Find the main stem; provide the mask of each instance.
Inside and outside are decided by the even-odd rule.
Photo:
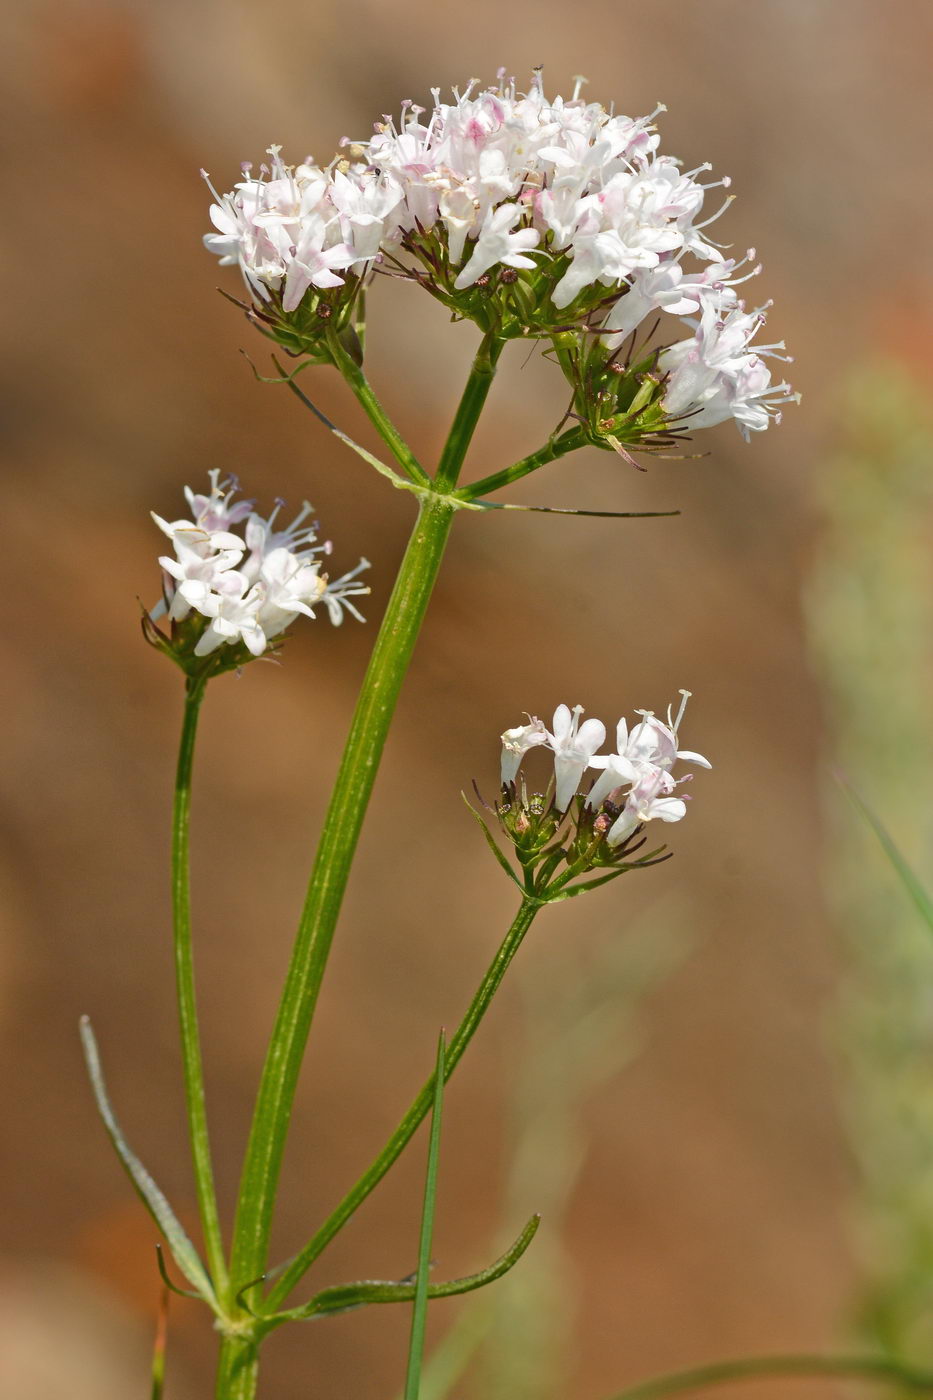
[[[242,1175],[230,1271],[238,1289],[265,1270],[273,1210],[290,1116],[303,1056],[349,872],[396,703],[428,605],[458,503],[447,494],[455,484],[491,383],[500,346],[486,338],[481,344],[442,455],[434,490],[421,497],[419,514],[394,587],[362,687],[323,828],[285,984],[264,1067]]]
[[[430,496],[423,501],[382,624],[360,694],[322,832],[260,1086],[242,1177],[231,1268],[237,1288],[261,1274],[265,1267],[269,1232],[290,1114],[303,1055],[353,857],[392,716],[436,578],[454,514],[453,506]]]
[[[215,1290],[222,1304],[226,1301],[228,1282],[209,1144],[202,1063],[196,1001],[191,929],[189,855],[190,804],[192,770],[198,719],[206,685],[206,680],[190,678],[186,684],[186,696],[176,775],[172,831],[172,900],[175,967],[188,1121],[198,1200],[208,1262]]]
[[[424,1084],[386,1145],[301,1252],[290,1264],[272,1290],[267,1301],[270,1309],[279,1306],[293,1287],[360,1206],[399,1157],[432,1106],[434,1087],[433,1074]],[[445,1082],[450,1078],[490,1005],[540,906],[536,899],[524,899],[513,922],[493,959],[445,1053]]]

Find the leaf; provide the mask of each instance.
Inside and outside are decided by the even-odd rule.
[[[157,1265],[164,1287],[178,1296],[191,1299],[200,1299],[201,1295],[193,1290],[181,1289],[172,1281],[167,1271],[164,1258],[162,1245],[158,1242],[155,1247],[156,1249]]]
[[[525,893],[523,885],[515,873],[508,860],[497,844],[486,823],[469,801],[465,793],[461,793],[465,804],[482,829],[488,845],[501,867],[513,882]]]
[[[484,510],[512,510],[605,518],[663,518],[681,515],[681,510],[637,512],[623,512],[525,505],[513,503],[493,502],[478,498],[473,498],[473,504]]]
[[[302,1308],[276,1315],[274,1321],[303,1320],[336,1313],[367,1305],[411,1301],[415,1295],[415,1284],[409,1281],[397,1282],[367,1280],[325,1289]],[[536,1215],[531,1218],[509,1250],[484,1270],[440,1284],[429,1285],[427,1295],[431,1299],[453,1296],[477,1290],[495,1281],[511,1270],[528,1248],[540,1224],[540,1217]]]
[[[872,810],[843,776],[837,775],[840,783],[854,805],[871,827],[912,902],[929,929],[933,932],[933,901],[886,828]]]
[[[619,1392],[613,1400],[662,1400],[681,1393],[692,1393],[753,1378],[850,1378],[886,1382],[903,1389],[929,1393],[933,1388],[933,1373],[913,1369],[891,1357],[836,1356],[815,1354],[791,1354],[727,1360],[655,1377]]]
[[[208,1274],[193,1244],[175,1215],[168,1201],[147,1170],[128,1145],[110,1104],[101,1068],[98,1048],[89,1018],[85,1015],[78,1024],[87,1068],[98,1109],[116,1153],[141,1199],[166,1240],[178,1266],[200,1295],[217,1311],[217,1300]]]
[[[629,867],[624,867],[594,879],[573,886],[554,895],[548,902],[553,903],[572,898],[587,891],[608,883],[626,873]]]
[[[330,432],[382,475],[388,478],[397,489],[408,490],[418,490],[413,483],[404,479],[373,454],[358,444],[332,422],[313,402],[295,382],[295,376],[312,361],[305,361],[289,374],[273,355],[272,360],[281,377],[277,380],[260,375],[246,353],[242,351],[257,380],[264,383],[284,383]]]

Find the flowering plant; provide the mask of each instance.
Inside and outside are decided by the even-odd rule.
[[[164,598],[142,619],[146,638],[185,671],[186,684],[172,829],[173,936],[187,1109],[203,1246],[196,1245],[127,1143],[109,1102],[92,1031],[82,1028],[91,1078],[113,1144],[193,1292],[211,1309],[221,1338],[217,1400],[253,1400],[262,1345],[279,1326],[369,1304],[414,1301],[405,1400],[417,1400],[427,1300],[490,1284],[518,1260],[538,1226],[533,1218],[503,1257],[474,1275],[444,1283],[429,1282],[431,1219],[442,1094],[539,910],[667,858],[663,846],[644,850],[649,822],[677,823],[687,814],[686,777],[674,777],[677,761],[710,767],[703,755],[678,748],[685,703],[664,721],[648,710],[616,726],[616,751],[607,753],[604,723],[559,704],[549,729],[534,717],[502,734],[501,793],[492,809],[500,839],[476,812],[497,861],[521,890],[518,911],[458,1026],[387,1144],[309,1239],[286,1263],[269,1270],[270,1232],[296,1085],[357,843],[395,708],[454,520],[462,512],[499,508],[490,495],[587,443],[622,454],[670,448],[691,432],[733,418],[745,436],[770,426],[791,394],[767,367],[782,347],[754,345],[764,312],[747,309],[735,289],[760,269],[725,256],[706,231],[726,206],[701,219],[710,184],[661,153],[652,115],[633,120],[572,95],[547,99],[538,73],[525,94],[504,79],[484,90],[475,84],[426,110],[405,102],[399,121],[384,118],[366,141],[345,141],[330,163],[285,165],[279,150],[212,204],[208,249],[242,272],[248,320],[299,364],[277,376],[330,431],[417,503],[417,518],[375,641],[324,821],[257,1097],[232,1229],[224,1231],[215,1191],[198,1028],[189,893],[189,808],[196,729],[209,681],[279,647],[297,616],[356,617],[367,560],[332,580],[325,566],[330,554],[306,503],[288,526],[280,525],[281,502],[265,517],[239,496],[236,481],[211,470],[207,492],[187,491],[188,517],[154,520],[171,547],[161,558]],[[481,332],[481,341],[437,466],[426,468],[397,429],[366,377],[364,297],[378,276],[393,276],[423,289]],[[285,1307],[288,1296],[394,1163],[429,1114],[432,1124],[424,1218],[414,1279],[354,1282],[327,1287],[302,1304]],[[570,404],[539,450],[478,480],[460,484],[466,456],[505,345],[523,339],[542,341],[569,383]],[[378,433],[393,466],[363,449],[318,410],[295,379],[308,365],[337,368]],[[529,791],[525,771],[537,748],[552,755],[553,774],[542,788]]]

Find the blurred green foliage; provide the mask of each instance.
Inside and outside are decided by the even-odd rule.
[[[806,605],[815,662],[824,684],[826,721],[834,767],[889,833],[893,846],[926,889],[933,889],[933,536],[933,422],[922,417],[922,393],[906,372],[889,363],[871,366],[851,385],[844,411],[847,444],[830,461],[821,482],[824,525]],[[898,883],[898,873],[867,822],[833,783],[828,786],[826,867],[831,897],[845,940],[848,969],[838,1027],[844,1070],[846,1115],[861,1180],[856,1226],[867,1283],[858,1321],[870,1340],[888,1351],[928,1362],[933,1358],[933,933]]]

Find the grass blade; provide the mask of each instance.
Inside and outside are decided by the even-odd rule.
[[[442,1030],[439,1037],[434,1082],[434,1093],[418,1261],[404,1396],[404,1400],[418,1400],[424,1352],[430,1262],[436,1195],[445,1071],[445,1035]]]
[[[933,932],[933,901],[883,823],[850,784],[840,775],[839,781],[855,807],[870,825],[910,899],[928,928]]]
[[[161,1291],[153,1353],[151,1400],[162,1400],[164,1391],[165,1363],[169,1301],[170,1296],[168,1287],[163,1287]]]

